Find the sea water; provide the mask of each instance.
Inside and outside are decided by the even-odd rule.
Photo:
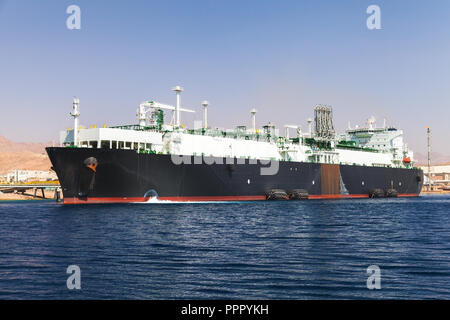
[[[271,299],[383,299],[450,298],[450,196],[422,196],[417,198],[328,200],[216,203],[158,203],[103,205],[64,205],[49,201],[0,202],[0,299]],[[67,280],[73,275],[67,270],[69,266],[76,266],[80,269],[79,280],[81,289],[68,289]],[[379,267],[379,289],[369,289],[370,265]]]

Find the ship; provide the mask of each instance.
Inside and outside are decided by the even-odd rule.
[[[60,146],[45,148],[61,185],[64,204],[148,202],[162,200],[178,202],[193,201],[248,201],[404,197],[419,197],[423,183],[423,171],[416,167],[412,152],[403,140],[403,131],[385,123],[377,128],[375,118],[371,116],[363,126],[348,127],[342,135],[335,132],[333,121],[333,108],[327,104],[314,106],[314,118],[307,118],[307,130],[303,131],[301,125],[289,124],[280,129],[270,122],[260,128],[256,126],[256,109],[251,109],[251,127],[242,125],[232,129],[212,127],[207,122],[208,101],[202,101],[203,119],[195,122],[192,129],[185,128],[181,121],[182,112],[196,112],[191,108],[181,106],[181,93],[184,89],[177,85],[174,89],[176,96],[176,105],[164,104],[151,99],[140,103],[136,113],[136,123],[131,125],[91,127],[80,126],[78,122],[80,116],[79,99],[74,97],[71,115],[74,120],[74,127],[60,132]]]

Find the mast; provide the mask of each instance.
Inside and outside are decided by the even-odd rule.
[[[312,138],[312,122],[313,122],[312,118],[308,118],[307,120],[308,124],[309,136],[309,138]]]
[[[79,108],[78,110],[79,103],[79,99],[75,97],[74,96],[73,103],[73,110],[71,114],[70,114],[74,119],[74,137],[73,142],[74,140],[74,146],[77,146],[78,142],[78,118],[80,115]]]

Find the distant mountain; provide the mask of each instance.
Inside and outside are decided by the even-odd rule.
[[[0,175],[4,175],[16,169],[21,170],[33,170],[46,171],[50,170],[51,166],[51,162],[46,154],[29,152],[0,152]]]
[[[0,175],[3,175],[15,169],[24,170],[41,170],[45,171],[50,169],[51,164],[44,148],[52,143],[20,143],[14,142],[0,135]]]
[[[29,152],[43,154],[45,153],[45,147],[51,145],[51,143],[22,143],[14,142],[0,135],[0,153],[7,152]]]
[[[435,152],[431,152],[431,163],[432,165],[445,163],[450,162],[450,156],[447,156],[440,153]],[[418,165],[426,165],[427,163],[427,155],[418,152],[414,152],[414,156],[415,160],[418,162]]]

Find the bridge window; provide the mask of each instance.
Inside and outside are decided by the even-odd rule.
[[[108,140],[102,140],[101,143],[101,147],[102,149],[106,149],[110,148],[110,141]]]

